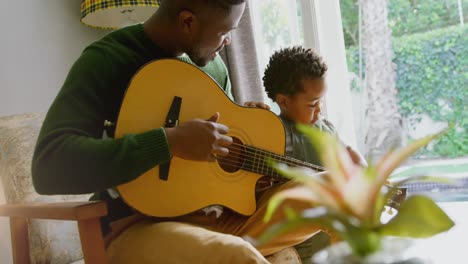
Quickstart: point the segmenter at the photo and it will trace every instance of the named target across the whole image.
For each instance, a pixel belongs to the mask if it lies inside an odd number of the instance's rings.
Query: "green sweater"
[[[131,181],[146,171],[170,158],[170,153],[164,129],[158,128],[139,134],[130,134],[118,139],[113,139],[115,126],[105,128],[104,121],[116,122],[125,91],[132,77],[138,69],[152,60],[171,57],[152,42],[145,34],[142,23],[115,31],[87,47],[72,67],[61,89],[50,108],[43,124],[37,143],[33,158],[32,169],[33,184],[39,194],[79,194],[103,192],[107,189]],[[214,78],[231,98],[231,88],[226,67],[219,57],[201,69]],[[110,138],[103,139],[104,129]],[[181,60],[188,61],[188,57],[180,57]]]

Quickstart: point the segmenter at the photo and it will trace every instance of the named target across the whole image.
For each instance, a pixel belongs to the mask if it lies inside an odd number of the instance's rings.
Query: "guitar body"
[[[165,59],[152,62],[143,67],[133,78],[128,88],[121,107],[116,128],[116,137],[122,137],[126,134],[138,133],[165,126],[166,117],[175,96],[182,98],[179,116],[179,123],[196,118],[207,119],[216,112],[220,113],[220,123],[227,125],[230,129],[228,134],[243,144],[257,147],[283,156],[285,147],[285,135],[284,128],[279,118],[272,112],[262,109],[240,106],[230,100],[214,80],[195,66],[177,60]],[[210,205],[222,205],[244,215],[251,215],[256,211],[255,188],[256,183],[263,175],[240,169],[229,171],[222,167],[219,162],[196,162],[172,157],[167,180],[160,178],[159,165],[132,181],[116,187],[125,203],[144,214],[159,217],[173,217],[190,213]]]

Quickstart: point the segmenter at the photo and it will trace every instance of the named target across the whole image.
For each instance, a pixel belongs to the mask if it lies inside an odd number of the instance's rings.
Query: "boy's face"
[[[317,78],[312,79],[305,79],[302,81],[303,91],[291,96],[279,94],[278,95],[276,100],[281,109],[281,114],[296,123],[307,124],[313,125],[318,121],[321,110],[321,98],[325,95],[326,89],[324,80]]]

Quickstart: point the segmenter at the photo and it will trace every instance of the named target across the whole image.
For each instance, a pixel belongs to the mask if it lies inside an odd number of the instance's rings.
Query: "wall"
[[[15,0],[4,4],[2,8],[2,16],[0,16],[0,29],[2,33],[0,44],[0,56],[1,60],[0,77],[1,82],[0,91],[0,116],[33,111],[46,111],[61,85],[71,65],[86,45],[101,36],[104,32],[84,26],[79,22],[80,10],[80,0],[49,0],[45,1]]]
[[[2,14],[0,18],[0,59],[0,116],[29,112],[46,111],[60,88],[70,67],[86,45],[104,35],[105,31],[90,28],[83,25],[79,22],[80,12],[80,0],[50,0],[44,1],[22,0],[2,2]],[[0,217],[0,263],[12,263],[8,220]],[[4,202],[3,189],[0,185],[0,204]]]

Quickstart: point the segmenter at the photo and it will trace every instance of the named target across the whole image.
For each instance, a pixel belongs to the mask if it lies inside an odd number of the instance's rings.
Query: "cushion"
[[[39,113],[29,113],[10,116],[0,117],[0,180],[4,189],[6,203],[49,202],[80,201],[88,200],[89,195],[69,195],[43,196],[36,193],[32,185],[31,170],[31,165],[34,148],[44,116]],[[31,220],[29,230],[30,243],[31,263],[70,263],[82,259],[81,247],[76,222],[69,221]]]

